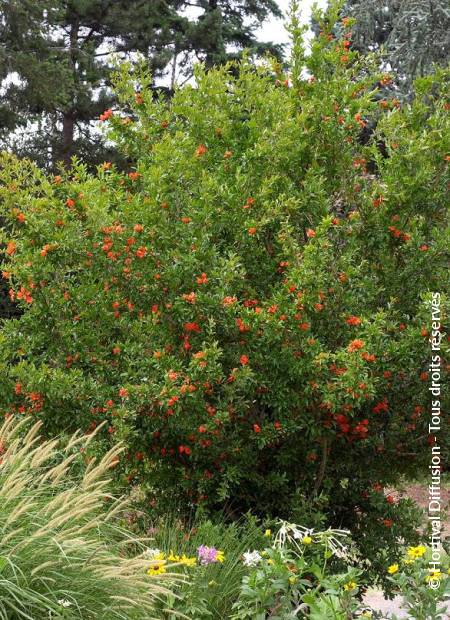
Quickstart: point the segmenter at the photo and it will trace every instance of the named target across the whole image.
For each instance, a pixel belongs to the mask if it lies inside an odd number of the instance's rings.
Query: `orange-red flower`
[[[348,345],[348,349],[346,349],[350,352],[353,352],[360,349],[364,347],[364,341],[359,339],[355,339]]]
[[[373,413],[389,412],[388,411],[389,407],[386,399],[384,399],[376,404],[372,409]]]
[[[201,330],[200,326],[195,322],[188,322],[184,324],[184,330],[187,332],[194,332],[199,333]]]
[[[103,122],[107,120],[114,115],[112,109],[107,109],[101,114],[99,118],[101,122]]]
[[[52,250],[52,245],[50,244],[45,244],[40,252],[40,255],[43,257],[45,257],[50,250]]]
[[[352,315],[346,319],[346,323],[349,325],[353,326],[357,326],[361,324],[362,321],[361,320],[359,317]]]
[[[138,258],[142,259],[147,255],[148,251],[146,247],[144,246],[142,246],[137,249],[135,254]]]
[[[200,144],[197,149],[196,148],[195,155],[196,157],[200,157],[204,155],[207,151],[208,150],[206,146],[204,144]]]
[[[21,286],[20,290],[17,293],[17,299],[23,299],[26,303],[30,304],[33,303],[33,298],[30,292],[25,287]]]
[[[195,292],[191,292],[191,293],[181,295],[186,302],[193,304],[195,304],[196,300],[196,296]]]
[[[7,245],[6,252],[9,256],[12,256],[16,251],[17,246],[16,245],[14,241],[10,241]]]
[[[373,206],[376,208],[380,206],[384,201],[384,197],[380,195],[379,197],[373,200]]]
[[[237,302],[237,298],[233,296],[227,296],[223,299],[222,303],[224,306],[228,306],[233,304]]]
[[[199,285],[205,284],[208,282],[208,278],[206,273],[202,273],[196,280]]]
[[[360,113],[358,113],[354,115],[354,117],[355,121],[359,124],[361,128],[364,128],[366,125],[367,124],[363,121]]]

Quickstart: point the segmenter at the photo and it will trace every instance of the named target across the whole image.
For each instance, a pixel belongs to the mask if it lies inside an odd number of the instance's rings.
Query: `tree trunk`
[[[64,113],[63,119],[62,138],[62,146],[61,150],[62,160],[63,164],[66,169],[69,169],[71,165],[71,159],[73,155],[74,129],[74,119],[71,111]]]
[[[74,131],[76,112],[72,105],[68,109],[64,110],[63,115],[62,142],[61,153],[61,157],[64,167],[68,170],[71,166],[71,160],[74,153]],[[78,55],[78,35],[80,26],[78,18],[71,23],[69,46],[69,56],[73,79],[74,89],[76,89],[77,79],[77,68],[76,64]]]

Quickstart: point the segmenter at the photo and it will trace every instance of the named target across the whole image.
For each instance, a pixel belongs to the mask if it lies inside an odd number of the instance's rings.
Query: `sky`
[[[288,42],[288,35],[284,27],[282,20],[271,19],[266,22],[258,32],[258,38],[263,41],[272,41],[275,43],[284,43]],[[309,23],[311,12],[311,8],[314,3],[314,0],[300,0],[301,20],[304,23]],[[286,14],[289,8],[290,0],[277,0],[277,2],[283,12]],[[316,0],[316,4],[321,8],[325,8],[327,1],[325,0]]]

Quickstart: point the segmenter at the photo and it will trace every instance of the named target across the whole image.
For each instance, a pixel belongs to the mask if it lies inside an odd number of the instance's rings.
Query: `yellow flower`
[[[218,550],[216,557],[216,561],[222,563],[223,563],[225,559],[224,552],[220,550]]]
[[[217,585],[217,582],[214,580],[212,580],[208,582],[208,585],[209,587],[213,587]]]
[[[364,611],[361,615],[361,617],[368,618],[372,618],[373,616],[372,612],[370,611]]]
[[[186,565],[187,566],[195,566],[197,562],[197,558],[195,557],[189,557],[184,554],[183,555],[180,560],[182,564]]]
[[[167,558],[168,561],[178,563],[187,566],[192,566],[196,565],[197,561],[197,557],[189,557],[184,554],[182,556],[174,554],[172,551],[171,553]]]
[[[289,580],[288,578],[290,584],[292,585],[296,583],[297,581],[297,577],[293,576],[291,576],[290,578],[289,576]]]
[[[272,534],[271,529],[266,529],[264,535],[266,537],[271,537]]]
[[[399,565],[397,563],[389,566],[387,570],[388,573],[393,575],[393,574],[397,573],[399,569]]]
[[[344,586],[344,590],[349,591],[355,590],[357,587],[357,583],[353,581],[348,581]]]
[[[308,545],[312,543],[312,538],[309,536],[304,536],[302,540],[303,544]]]
[[[437,571],[431,571],[430,574],[425,577],[425,581],[429,582],[432,581],[438,581],[442,579],[442,578],[446,576],[439,570],[435,570]]]
[[[148,571],[147,569],[147,574],[151,576],[158,575],[166,573],[166,569],[164,565],[164,562],[160,562],[162,563],[155,564],[149,567]]]
[[[411,547],[407,549],[407,554],[409,558],[414,559],[422,557],[426,552],[426,547],[422,545],[420,545],[416,547]]]
[[[268,559],[267,562],[269,565],[273,565],[274,563],[275,562],[271,559]]]

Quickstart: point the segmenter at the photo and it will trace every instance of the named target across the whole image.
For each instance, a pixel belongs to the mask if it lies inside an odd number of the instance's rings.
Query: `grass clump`
[[[151,575],[152,560],[148,558],[143,542],[117,525],[118,518],[126,507],[126,501],[114,497],[108,492],[109,474],[117,460],[122,447],[114,447],[98,462],[92,460],[85,466],[82,456],[91,438],[75,433],[63,447],[58,440],[42,440],[39,434],[40,422],[27,430],[25,419],[20,422],[10,417],[0,429],[0,620],[81,619],[112,620],[154,617],[155,604],[158,598],[167,596],[171,573],[155,576]],[[83,462],[82,475],[73,475],[79,469]]]

